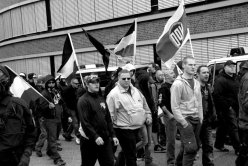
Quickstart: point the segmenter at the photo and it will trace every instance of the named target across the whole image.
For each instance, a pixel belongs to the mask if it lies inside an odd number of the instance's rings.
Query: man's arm
[[[184,128],[187,127],[188,123],[182,115],[181,110],[180,112],[180,108],[181,96],[182,90],[179,84],[175,84],[175,82],[174,82],[171,88],[171,106],[174,117],[178,123],[180,123]]]
[[[159,92],[159,96],[162,95],[162,102],[161,100],[160,106],[162,109],[164,113],[165,114],[170,118],[174,117],[173,116],[173,115],[167,108],[165,103],[169,101],[170,101],[170,94],[169,89],[164,88],[166,87],[161,87],[163,88],[160,88]]]
[[[244,81],[242,85],[241,84],[242,88],[241,86],[242,91],[241,95],[243,95],[240,97],[244,99],[241,101],[242,106],[243,105],[245,109],[243,110],[246,111],[248,114],[248,79],[244,80]]]
[[[197,96],[198,106],[198,113],[201,124],[203,121],[203,114],[202,99],[201,88],[199,84],[199,88],[198,91],[199,91]]]
[[[117,110],[115,103],[116,98],[110,94],[107,96],[106,102],[109,110],[110,116],[112,120],[112,122],[116,121],[116,108]]]

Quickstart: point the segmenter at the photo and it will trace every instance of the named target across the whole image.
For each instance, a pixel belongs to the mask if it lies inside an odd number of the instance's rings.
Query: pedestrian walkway
[[[62,146],[63,150],[60,153],[62,157],[62,159],[66,161],[67,165],[68,166],[79,166],[81,165],[80,146],[76,144],[74,139],[72,142],[67,142],[61,137],[59,142],[63,145]],[[235,166],[235,161],[236,157],[232,148],[233,147],[227,146],[230,151],[225,153],[216,151],[215,149],[214,154],[214,162],[216,166]],[[33,152],[30,163],[30,166],[54,166],[53,161],[46,154],[46,145],[42,148],[43,157],[37,157],[35,152]],[[166,164],[166,153],[152,153],[152,155],[154,159],[154,163],[155,163],[159,166],[165,166]],[[201,150],[195,162],[194,166],[202,166],[201,161]],[[177,141],[176,145],[176,149],[177,153],[179,151],[180,143],[181,142]],[[145,166],[144,161],[138,161],[138,166]],[[95,166],[99,166],[98,162]]]

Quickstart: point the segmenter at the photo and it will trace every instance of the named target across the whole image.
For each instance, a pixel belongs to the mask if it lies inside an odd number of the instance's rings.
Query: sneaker
[[[56,159],[58,160],[54,160],[54,164],[58,166],[65,166],[66,164],[66,162],[61,159]]]
[[[42,157],[42,153],[39,149],[38,151],[37,149],[36,154],[38,157]]]
[[[75,141],[77,145],[80,145],[80,140],[77,136],[75,140]]]
[[[229,150],[228,149],[224,147],[219,147],[221,148],[218,147],[216,147],[214,148],[222,152],[229,152]]]
[[[158,144],[159,145],[155,145],[154,148],[154,153],[165,153],[166,151],[166,149],[162,147],[162,146]]]
[[[58,146],[57,147],[57,151],[62,151],[63,150],[62,147]]]
[[[65,133],[62,134],[62,136],[66,139],[64,140],[70,142],[73,138],[73,137]]]

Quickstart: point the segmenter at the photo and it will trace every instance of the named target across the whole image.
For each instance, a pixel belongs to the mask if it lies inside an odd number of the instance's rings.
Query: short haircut
[[[201,68],[205,67],[208,68],[207,65],[200,65],[197,69],[197,73],[199,74],[201,70]]]
[[[195,60],[195,58],[191,56],[187,56],[183,58],[182,62],[184,65],[187,64],[187,60],[190,59]]]
[[[127,73],[131,74],[129,73],[131,72],[125,69],[121,70],[118,74],[118,78],[119,78],[121,74]]]
[[[70,82],[73,83],[74,80],[80,81],[79,80],[77,77],[73,77]]]

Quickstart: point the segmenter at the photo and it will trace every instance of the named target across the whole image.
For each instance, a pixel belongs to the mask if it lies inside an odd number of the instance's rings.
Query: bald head
[[[159,82],[163,82],[164,80],[164,74],[161,70],[157,70],[156,73],[155,77],[156,75],[156,80]]]

